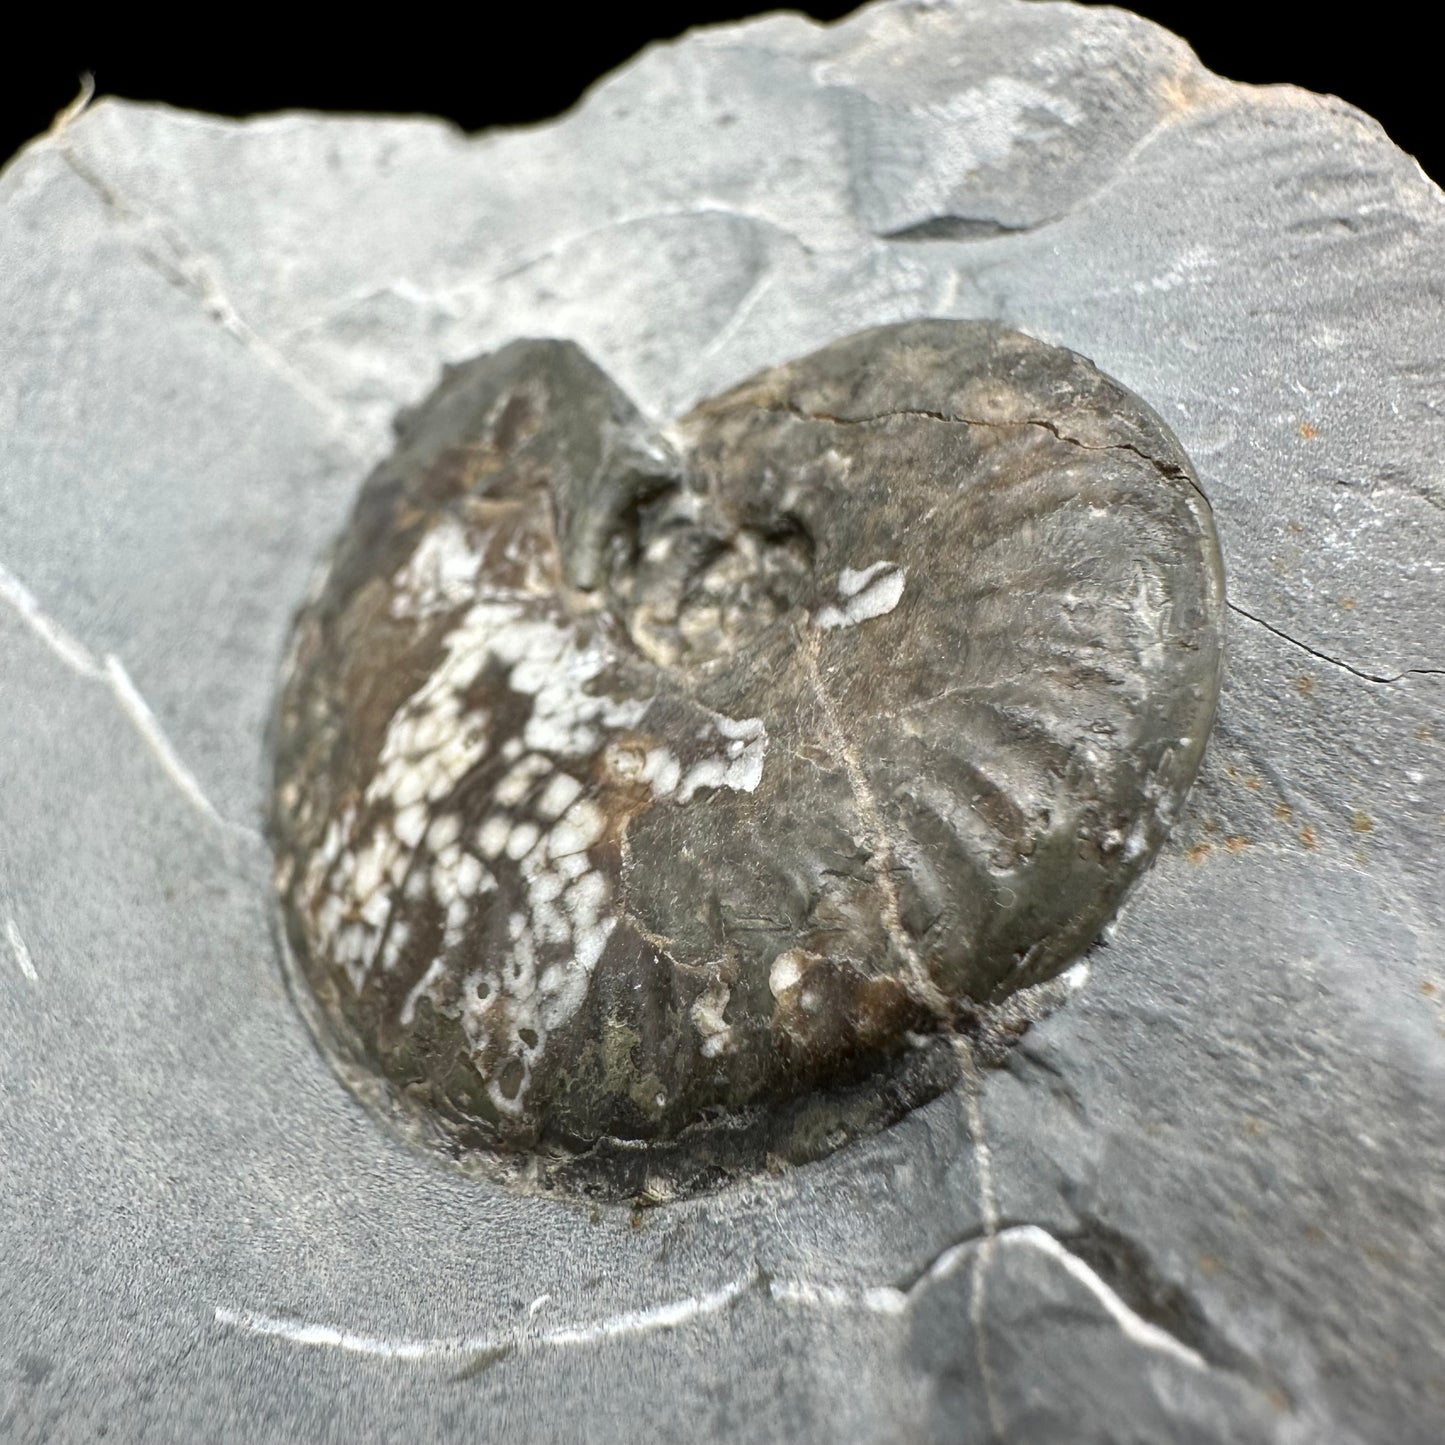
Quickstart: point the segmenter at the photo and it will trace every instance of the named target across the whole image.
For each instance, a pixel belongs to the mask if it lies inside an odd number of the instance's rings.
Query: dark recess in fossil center
[[[403,426],[395,454],[369,479],[319,590],[301,611],[278,702],[272,828],[286,937],[301,1001],[341,1074],[411,1134],[530,1184],[619,1196],[703,1188],[770,1162],[813,1159],[950,1086],[966,1039],[1010,996],[1054,978],[1090,945],[1166,835],[1198,767],[1217,701],[1223,594],[1211,515],[1177,442],[1149,408],[1082,358],[989,323],[922,321],[865,332],[756,377],[659,433],[574,344],[525,340],[456,368]]]

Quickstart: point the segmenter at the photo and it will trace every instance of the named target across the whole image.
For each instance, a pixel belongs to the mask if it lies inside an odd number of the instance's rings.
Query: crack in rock
[[[129,202],[66,143],[53,148],[76,177],[93,192],[118,229],[129,241],[137,258],[170,285],[199,304],[205,315],[321,416],[336,441],[355,457],[364,455],[351,437],[355,427],[350,417],[244,320],[216,277],[211,259],[196,249],[173,224],[162,217],[143,212]]]
[[[826,413],[810,412],[792,403],[775,403],[762,406],[762,410],[794,417],[800,420],[843,426],[864,426],[879,423],[897,417],[908,417],[947,424],[992,429],[1011,429],[1034,428],[1044,430],[1061,442],[1094,452],[1127,452],[1139,457],[1166,479],[1188,481],[1195,492],[1208,501],[1198,483],[1181,469],[1155,457],[1130,442],[1115,442],[1101,445],[1089,442],[1067,431],[1056,421],[1045,418],[1027,418],[1016,420],[987,419],[927,409],[899,408],[860,417],[847,417]]]
[[[1365,671],[1330,655],[1293,636],[1231,600],[1226,603],[1232,612],[1259,626],[1281,640],[1305,652],[1318,660],[1338,668],[1365,682],[1378,685],[1394,685],[1411,676],[1445,676],[1445,669],[1428,667],[1409,668],[1391,676]]]
[[[1009,223],[987,217],[974,217],[948,213],[929,217],[893,230],[877,233],[879,240],[904,243],[981,241],[1028,233],[1063,218],[1055,217],[1032,223]]]
[[[905,961],[913,991],[939,1019],[948,1020],[953,1015],[947,1000],[930,976],[928,969],[909,936],[902,920],[902,906],[895,878],[895,847],[888,833],[873,788],[854,745],[847,738],[833,700],[824,684],[818,660],[820,642],[816,632],[800,640],[799,655],[805,666],[833,745],[846,773],[858,813],[880,855],[876,878],[883,905],[883,916],[887,934]]]

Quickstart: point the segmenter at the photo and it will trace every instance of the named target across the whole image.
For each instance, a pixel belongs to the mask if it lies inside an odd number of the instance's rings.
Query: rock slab
[[[0,1434],[15,1439],[413,1438],[1022,1441],[1434,1441],[1445,1423],[1445,1112],[1441,574],[1444,569],[1442,195],[1369,119],[1334,99],[1219,81],[1175,38],[1126,12],[1010,0],[873,5],[836,27],[772,16],[649,50],[552,125],[467,139],[439,122],[281,116],[240,124],[107,100],[26,149],[0,177],[0,1019],[0,1260]],[[288,622],[400,409],[431,390],[440,365],[537,334],[576,340],[655,421],[852,330],[927,316],[993,320],[1086,355],[1156,408],[1194,461],[1220,531],[1231,609],[1221,716],[1186,815],[1072,997],[993,1071],[820,1163],[647,1212],[530,1199],[437,1169],[381,1132],[325,1068],[284,989],[270,926],[263,733]]]

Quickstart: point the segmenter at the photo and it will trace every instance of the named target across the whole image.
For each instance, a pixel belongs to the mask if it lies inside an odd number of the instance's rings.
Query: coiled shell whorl
[[[950,1039],[981,1008],[1057,974],[1094,940],[1165,836],[1197,769],[1217,703],[1223,606],[1221,566],[1209,511],[1177,442],[1147,406],[1078,356],[991,324],[927,320],[865,332],[756,377],[658,434],[577,347],[526,340],[455,369],[403,427],[396,453],[369,479],[319,590],[301,611],[277,706],[272,831],[285,932],[301,1000],[345,1077],[413,1132],[531,1182],[612,1195],[700,1187],[777,1159],[813,1158],[947,1087],[958,1067]]]

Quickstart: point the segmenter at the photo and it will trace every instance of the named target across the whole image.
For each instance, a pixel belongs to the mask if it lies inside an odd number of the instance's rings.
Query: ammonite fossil
[[[957,1035],[990,1004],[1058,973],[1092,942],[1164,838],[1196,771],[1217,703],[1223,602],[1220,560],[1209,511],[1177,442],[1148,407],[1081,357],[992,324],[924,321],[867,331],[760,375],[657,432],[576,345],[524,340],[450,371],[366,486],[319,589],[301,612],[278,703],[272,831],[285,932],[303,1002],[343,1074],[418,1135],[534,1184],[610,1194],[700,1187],[777,1160],[806,1160],[940,1092],[957,1076]]]

